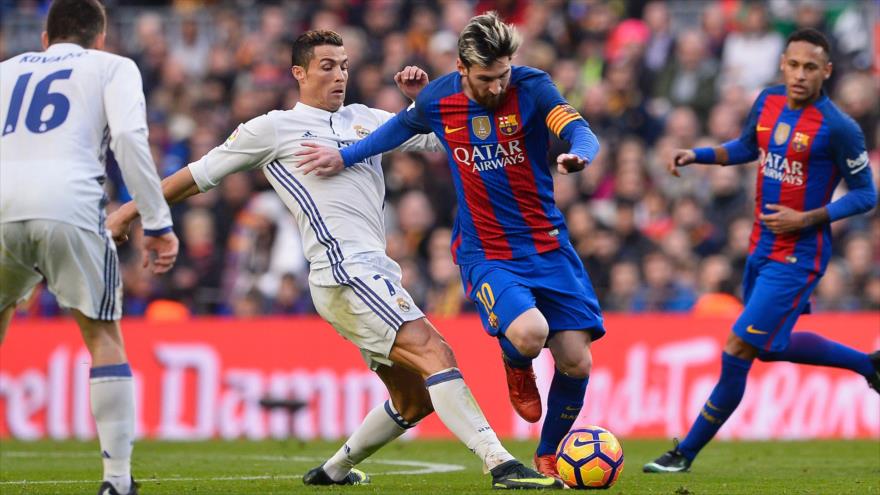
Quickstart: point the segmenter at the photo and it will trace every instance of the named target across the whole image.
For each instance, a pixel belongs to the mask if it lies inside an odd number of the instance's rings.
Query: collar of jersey
[[[61,51],[69,51],[75,49],[84,50],[84,48],[78,44],[72,43],[60,42],[62,43],[55,43],[51,45],[45,50],[46,52]]]
[[[338,113],[344,109],[345,105],[341,106],[340,109],[335,112],[331,112],[318,108],[305,104],[301,102],[297,102],[294,107],[293,110],[313,115],[320,117],[328,118],[333,115]]]

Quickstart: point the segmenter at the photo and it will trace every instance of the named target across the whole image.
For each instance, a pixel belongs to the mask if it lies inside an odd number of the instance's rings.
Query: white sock
[[[479,407],[471,392],[465,383],[458,368],[450,368],[430,376],[425,380],[435,411],[446,427],[452,432],[491,469],[514,458],[501,444]]]
[[[400,436],[409,428],[416,426],[405,421],[393,405],[389,399],[374,408],[368,413],[363,422],[345,443],[324,465],[325,472],[335,481],[340,481],[349,473],[353,466],[358,464],[384,446]]]
[[[111,482],[120,494],[127,494],[130,489],[130,463],[134,433],[134,388],[129,364],[104,366],[90,369],[90,390],[91,408],[95,421],[101,449],[104,468],[104,480]]]

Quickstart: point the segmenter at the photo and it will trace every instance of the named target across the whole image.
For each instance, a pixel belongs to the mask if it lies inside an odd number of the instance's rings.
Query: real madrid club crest
[[[796,152],[802,152],[809,148],[810,138],[807,134],[800,132],[796,132],[793,137],[792,142],[792,147]]]
[[[774,135],[774,143],[777,145],[783,145],[787,141],[791,131],[791,127],[788,123],[780,122],[776,127]]]
[[[490,135],[491,131],[491,123],[488,116],[480,116],[472,118],[471,123],[474,135],[480,139],[484,140]]]
[[[371,131],[360,125],[354,125],[353,128],[354,129],[357,136],[362,139],[368,136],[371,132]]]
[[[513,135],[519,129],[519,125],[518,120],[516,114],[511,114],[498,117],[498,128],[501,133],[508,136]]]
[[[403,297],[397,299],[397,302],[398,306],[402,312],[409,312],[411,308],[411,306],[408,301],[407,302]]]

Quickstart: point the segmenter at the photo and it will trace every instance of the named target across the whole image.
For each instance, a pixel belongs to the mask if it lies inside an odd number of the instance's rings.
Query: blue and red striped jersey
[[[741,136],[724,147],[739,146],[745,149],[748,161],[760,158],[756,184],[755,219],[750,241],[750,255],[764,257],[780,262],[794,264],[818,273],[824,272],[831,254],[831,232],[830,223],[791,233],[775,234],[765,227],[757,215],[775,213],[765,207],[769,204],[780,204],[799,211],[805,211],[828,206],[837,186],[843,178],[851,191],[874,189],[864,138],[857,124],[837,107],[824,93],[817,101],[804,108],[795,110],[787,108],[785,86],[781,85],[765,89],[755,101]],[[828,207],[832,221],[838,218],[832,206]]]
[[[564,219],[553,198],[553,179],[548,167],[549,131],[561,136],[564,128],[572,122],[586,123],[564,99],[546,73],[529,67],[513,66],[505,97],[496,109],[488,109],[468,99],[462,88],[460,76],[456,71],[431,82],[418,96],[414,105],[397,116],[403,125],[416,132],[434,132],[445,146],[458,200],[458,210],[453,229],[452,255],[457,264],[467,264],[489,259],[513,259],[557,249],[569,241]]]

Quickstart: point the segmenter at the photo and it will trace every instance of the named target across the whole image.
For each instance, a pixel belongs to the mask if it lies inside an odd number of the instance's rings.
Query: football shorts
[[[788,347],[791,332],[799,316],[803,313],[808,312],[810,296],[821,277],[816,273],[793,264],[787,264],[761,257],[751,256],[747,259],[743,281],[744,310],[733,326],[733,330],[739,337],[760,350],[771,352],[782,351]]]
[[[531,308],[537,308],[547,320],[551,334],[558,331],[573,330],[587,330],[594,341],[605,334],[602,315],[594,289],[581,261],[569,243],[559,249],[512,260],[489,260],[461,266],[462,279],[466,294],[476,305],[486,332],[493,336],[505,333],[507,328],[518,316]]]
[[[331,267],[312,270],[309,276],[311,295],[316,309],[320,316],[333,326],[340,335],[353,343],[360,349],[365,361],[374,371],[379,365],[392,365],[388,357],[399,329],[404,323],[425,317],[423,313],[416,305],[401,283],[401,271],[399,265],[383,253],[370,253],[353,258]]]
[[[109,235],[103,235],[69,224],[52,220],[35,219],[0,224],[0,308],[23,301],[44,277],[50,291],[55,295],[60,306],[75,309],[91,319],[110,321],[120,319],[122,314],[122,287],[116,248]]]

